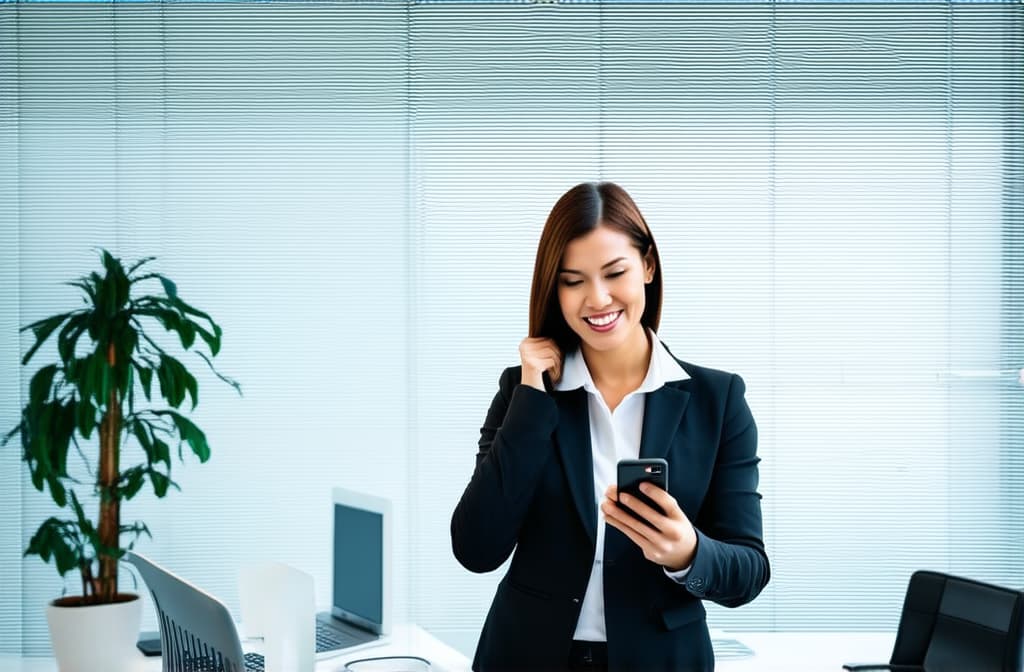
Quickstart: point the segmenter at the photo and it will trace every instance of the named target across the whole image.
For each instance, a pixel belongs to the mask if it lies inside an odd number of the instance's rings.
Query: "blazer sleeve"
[[[492,401],[481,430],[475,470],[454,511],[451,521],[452,548],[456,559],[467,569],[474,572],[488,572],[498,568],[509,557],[517,542],[519,531],[544,468],[554,452],[552,436],[556,428],[558,416],[557,404],[549,394],[519,383],[520,367],[512,367],[504,371],[499,381],[499,390]]]
[[[745,385],[739,375],[732,374],[727,395],[724,423],[716,463],[705,501],[694,524],[698,539],[696,555],[685,580],[685,588],[694,595],[730,607],[740,606],[754,599],[768,582],[770,574],[769,563],[763,544],[761,496],[757,491],[759,459],[756,454],[757,432],[753,417],[744,397]]]

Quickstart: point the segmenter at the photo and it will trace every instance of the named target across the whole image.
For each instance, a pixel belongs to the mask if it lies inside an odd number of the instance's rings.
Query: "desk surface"
[[[778,633],[736,632],[722,635],[737,640],[754,651],[754,655],[743,658],[719,658],[716,662],[716,672],[841,672],[843,663],[858,662],[888,662],[895,639],[895,633],[796,633],[792,632]]]
[[[716,663],[716,672],[841,672],[842,664],[848,662],[884,662],[888,660],[895,638],[894,633],[766,633],[745,632],[716,634],[735,639],[754,651],[754,655],[743,658],[720,658]],[[471,662],[458,651],[450,647],[416,625],[396,626],[390,644],[359,651],[318,662],[316,672],[338,672],[350,660],[374,656],[413,654],[430,659],[436,669],[445,672],[468,672]],[[0,670],[7,672],[55,672],[56,666],[52,659],[11,657],[0,654]],[[140,653],[138,672],[159,672],[160,658],[143,658]]]
[[[363,658],[394,655],[417,655],[431,661],[433,670],[444,672],[467,672],[470,668],[470,662],[465,656],[416,625],[396,625],[388,644],[364,649],[330,658],[317,663],[315,672],[336,672],[343,669],[346,662]],[[0,669],[4,672],[57,672],[56,662],[51,658],[24,658],[0,654]],[[140,653],[137,662],[136,672],[159,672],[161,668],[161,659],[157,657],[146,658]]]

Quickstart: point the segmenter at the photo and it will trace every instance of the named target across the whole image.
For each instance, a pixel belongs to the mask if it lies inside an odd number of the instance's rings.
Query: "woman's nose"
[[[602,283],[594,283],[592,286],[587,298],[589,303],[592,308],[601,308],[608,305],[611,300],[610,294]]]

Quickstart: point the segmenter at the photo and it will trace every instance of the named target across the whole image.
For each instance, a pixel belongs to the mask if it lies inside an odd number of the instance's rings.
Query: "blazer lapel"
[[[691,393],[676,386],[686,386],[687,380],[667,383],[660,388],[647,394],[643,420],[640,450],[640,458],[663,458],[667,456],[673,440],[681,426],[682,420]],[[614,565],[634,544],[627,537],[614,528],[608,527],[605,543],[605,565]]]
[[[556,434],[558,448],[564,467],[574,503],[592,543],[596,544],[596,533],[597,515],[594,490],[593,469],[587,393],[581,388],[555,394],[559,409],[559,418]]]
[[[669,383],[654,391],[647,394],[643,420],[640,453],[640,458],[662,458],[667,455],[672,439],[678,430],[691,393],[674,385],[686,383],[682,380],[681,383]]]

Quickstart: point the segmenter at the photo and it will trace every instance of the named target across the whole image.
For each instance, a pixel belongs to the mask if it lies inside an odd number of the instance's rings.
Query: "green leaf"
[[[210,456],[210,450],[206,440],[205,434],[193,423],[182,415],[174,411],[166,410],[161,411],[154,411],[155,414],[169,416],[178,430],[180,436],[182,440],[188,443],[193,453],[199,458],[201,462],[206,462]]]
[[[23,433],[24,422],[21,422],[6,434],[0,441],[0,447],[5,446],[10,440],[14,435]]]
[[[37,406],[43,403],[50,397],[51,393],[53,380],[55,375],[60,368],[56,365],[51,364],[39,369],[33,376],[30,383],[29,402],[30,406]]]
[[[139,260],[130,267],[127,271],[127,275],[131,277],[133,273],[147,263],[156,259],[156,256],[148,256],[150,257],[145,257]]]
[[[60,333],[58,339],[58,351],[62,362],[67,363],[73,359],[78,339],[85,330],[87,325],[87,318],[89,316],[85,313],[79,313],[71,317]]]
[[[119,261],[115,270],[114,279],[116,295],[116,311],[122,311],[125,307],[129,300],[131,284]]]
[[[115,372],[118,378],[116,388],[118,392],[118,397],[123,400],[128,396],[134,385],[134,370],[130,363],[126,365],[118,365]]]
[[[147,366],[140,365],[136,362],[136,368],[147,400],[151,400],[151,383],[153,374],[153,370]]]
[[[57,505],[62,508],[66,505],[67,499],[66,490],[62,482],[58,479],[56,475],[50,474],[46,479],[49,486],[52,498]]]
[[[97,426],[96,412],[96,408],[88,397],[77,400],[75,413],[78,432],[86,439],[89,439],[92,432]]]
[[[102,250],[103,264],[106,270],[106,273],[102,280],[99,294],[100,298],[100,303],[98,307],[102,308],[102,315],[107,319],[113,318],[117,311],[118,303],[118,296],[117,281],[115,273],[116,262],[107,250]]]
[[[79,549],[81,545],[77,541],[73,521],[64,521],[51,517],[42,523],[31,539],[24,555],[39,555],[44,562],[49,562],[52,557],[56,562],[58,572],[63,576],[69,571],[78,567],[82,559]]]
[[[87,357],[87,361],[84,365],[84,379],[88,384],[88,388],[84,388],[80,385],[80,390],[88,389],[92,396],[96,401],[97,408],[105,408],[108,400],[107,395],[108,390],[107,385],[108,380],[105,370],[108,368],[105,359],[104,354],[97,349],[97,350]]]
[[[212,356],[216,356],[220,351],[222,331],[221,327],[206,313],[196,309],[182,300],[178,299],[173,302],[176,308],[186,315],[193,315],[205,319],[209,324],[213,332],[211,335],[208,330],[204,329],[197,323],[190,320],[196,327],[199,334],[210,348]]]
[[[154,454],[154,463],[159,462],[164,462],[170,469],[171,463],[170,448],[168,444],[160,439],[154,436],[153,442]]]
[[[195,331],[204,341],[210,349],[212,356],[215,356],[219,353],[221,345],[221,340],[219,335],[214,335],[197,323],[190,320],[188,320],[188,324],[190,324]],[[220,330],[218,326],[216,330]]]
[[[63,283],[63,284],[80,288],[85,292],[88,297],[89,301],[85,301],[86,304],[95,303],[96,297],[95,288],[88,283],[88,278],[82,278],[78,280]]]
[[[162,353],[157,372],[166,399],[172,407],[178,408],[184,399],[186,392],[191,396],[193,410],[198,402],[198,385],[196,380],[178,359]]]
[[[141,420],[135,419],[129,425],[130,431],[139,443],[147,457],[147,462],[151,464],[155,459],[154,446],[148,425]]]
[[[28,351],[22,360],[22,365],[26,365],[31,358],[39,348],[60,325],[66,319],[75,313],[71,312],[61,314],[44,319],[23,327],[20,331],[31,329],[36,337],[36,342]]]
[[[103,265],[106,272],[99,288],[98,295],[97,308],[101,308],[100,312],[108,320],[113,319],[124,307],[127,303],[130,295],[130,282],[121,263],[120,259],[113,257],[105,248],[102,252]],[[101,337],[94,337],[95,340],[107,340]]]
[[[150,479],[153,485],[155,495],[160,498],[165,496],[171,483],[171,481],[169,477],[155,470],[150,470],[149,473]]]
[[[165,355],[161,355],[159,364],[156,371],[160,386],[162,395],[172,407],[176,408],[180,406],[185,394],[184,389],[176,387],[178,380],[173,374],[167,364]]]
[[[123,534],[133,534],[134,538],[129,543],[127,548],[129,550],[133,549],[135,544],[143,533],[151,539],[152,539],[152,535],[147,525],[141,521],[137,521],[131,525],[125,525],[121,526],[120,531]]]
[[[217,377],[231,386],[238,392],[241,397],[242,394],[240,384],[232,379],[229,378],[217,371],[212,362],[206,355],[199,351],[195,353],[204,360],[210,369]]]
[[[117,354],[120,362],[130,362],[137,348],[139,338],[137,330],[129,324],[123,324],[118,331],[118,338],[116,344]]]
[[[169,279],[162,275],[157,275],[159,278],[167,297],[173,300],[177,298],[177,285]]]
[[[62,404],[58,401],[48,401],[25,415],[28,427],[28,439],[24,457],[29,468],[33,485],[41,492],[47,485],[55,503],[62,507],[66,505],[66,491],[61,479],[67,478],[67,453],[70,447],[75,426],[75,403]]]
[[[52,401],[40,405],[38,412],[29,414],[29,450],[30,454],[29,465],[33,478],[33,483],[37,490],[42,491],[44,481],[49,478],[52,471],[52,466],[50,462],[50,435],[49,428],[54,425],[55,412],[58,402]]]
[[[134,308],[132,312],[134,315],[155,317],[167,330],[177,333],[184,349],[188,350],[194,344],[196,333],[196,325],[184,319],[182,315],[175,311],[167,308],[151,307]],[[163,299],[156,299],[155,302],[166,303]]]
[[[191,348],[195,341],[196,333],[197,331],[195,323],[187,319],[182,321],[180,325],[179,334],[183,349],[187,350]]]
[[[118,487],[121,497],[130,500],[140,491],[145,482],[148,468],[140,465],[127,470],[120,475],[120,481]]]

